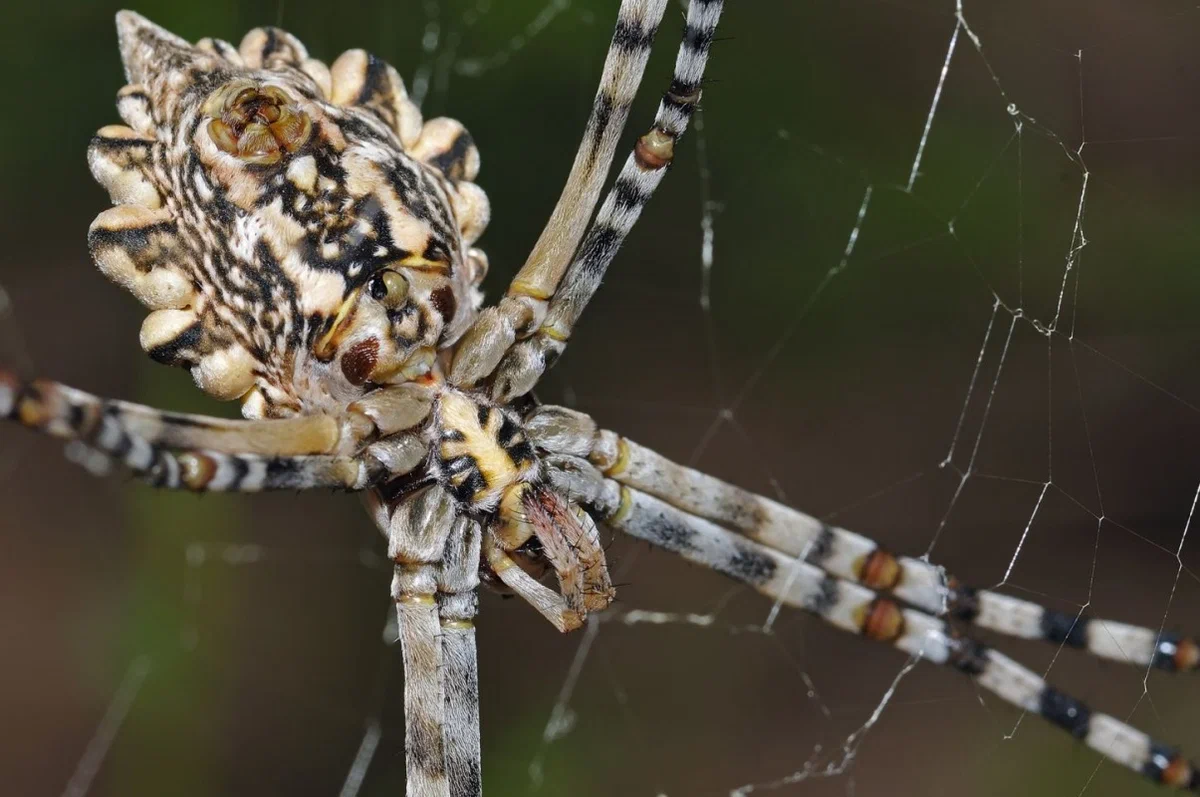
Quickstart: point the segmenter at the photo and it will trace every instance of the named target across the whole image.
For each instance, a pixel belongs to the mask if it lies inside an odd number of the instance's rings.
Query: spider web
[[[1193,515],[1200,488],[1200,380],[1195,369],[1197,284],[1198,11],[1188,4],[863,2],[728,5],[702,114],[540,398],[573,406],[662,453],[943,566],[964,580],[1068,611],[1194,633],[1200,628]],[[401,673],[386,597],[389,570],[378,539],[352,501],[326,496],[162,496],[115,479],[87,480],[43,441],[4,428],[0,464],[11,550],[4,572],[14,644],[5,666],[4,778],[28,794],[399,794],[403,784]],[[651,795],[850,794],[1156,794],[1157,790],[954,674],[836,630],[660,552],[615,539],[610,550],[619,603],[574,635],[560,638],[526,605],[484,595],[479,630],[485,781],[491,794]],[[151,7],[138,9],[193,39],[275,21],[296,32],[319,57],[362,45],[396,62],[427,114],[462,117],[480,144],[495,220],[483,242],[493,263],[487,294],[500,293],[552,207],[587,112],[616,3],[415,0],[343,9],[289,2],[207,7],[193,17]],[[30,18],[4,50],[46,81],[15,88],[14,107],[43,107],[56,90],[73,118],[48,128],[45,159],[7,158],[12,184],[31,186],[23,202],[9,198],[3,357],[91,391],[210,413],[185,376],[149,365],[133,343],[141,317],[118,290],[100,290],[78,240],[102,200],[84,184],[81,137],[108,118],[116,79],[108,9],[50,23]],[[1200,756],[1187,679],[1096,662],[1080,652],[980,635],[1087,703]],[[667,25],[629,127],[648,122],[676,43]],[[70,43],[92,70],[55,85],[54,56]],[[7,150],[20,151],[28,131],[4,122]],[[80,200],[58,201],[62,185],[79,186]]]

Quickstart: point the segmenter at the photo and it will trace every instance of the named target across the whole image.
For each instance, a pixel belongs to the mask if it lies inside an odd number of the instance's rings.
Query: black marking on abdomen
[[[371,101],[377,97],[381,99],[391,94],[390,85],[385,93],[382,87],[386,84],[386,62],[372,54],[368,53],[366,69],[363,78],[363,85],[354,104],[364,106],[368,105]],[[383,120],[391,126],[391,120]]]
[[[203,333],[203,326],[197,321],[185,329],[173,339],[148,351],[148,355],[157,362],[168,365],[191,365],[191,359],[184,354],[188,350],[194,350],[199,346]]]
[[[123,227],[116,229],[101,227],[95,227],[88,233],[88,247],[94,251],[112,246],[116,246],[125,249],[133,256],[150,244],[150,236],[157,233],[174,234],[177,229],[176,224],[172,221],[164,221],[142,226]]]
[[[431,158],[426,162],[439,170],[451,181],[457,182],[465,178],[465,162],[474,145],[473,139],[467,131],[463,130],[459,134],[445,151]]]

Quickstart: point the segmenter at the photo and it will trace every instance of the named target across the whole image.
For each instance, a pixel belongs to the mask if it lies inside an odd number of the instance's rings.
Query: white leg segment
[[[481,530],[478,523],[466,517],[458,517],[449,536],[438,580],[438,609],[441,627],[445,708],[444,740],[446,771],[450,797],[477,797],[482,793],[480,746],[479,685],[474,620],[478,607],[478,571],[481,549]]]
[[[441,563],[456,519],[454,502],[441,487],[432,486],[405,498],[394,511],[388,531],[389,556],[395,563],[392,591],[396,604],[405,675],[405,704],[407,797],[449,797],[444,736],[446,725],[446,697],[443,683],[444,657],[442,646],[442,628],[436,596]]]

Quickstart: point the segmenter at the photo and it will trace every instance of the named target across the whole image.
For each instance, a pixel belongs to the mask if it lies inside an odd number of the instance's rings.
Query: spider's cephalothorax
[[[329,66],[308,56],[302,44],[284,31],[268,28],[251,31],[238,48],[211,38],[192,45],[130,12],[117,19],[128,84],[117,95],[124,124],[102,128],[92,142],[88,156],[94,175],[109,190],[116,207],[101,214],[92,226],[89,243],[99,268],[152,309],[141,330],[141,344],[155,360],[187,366],[202,389],[222,399],[242,398],[246,417],[277,417],[333,410],[377,385],[406,381],[429,371],[437,349],[459,338],[475,314],[486,261],[481,251],[469,248],[482,232],[489,215],[487,198],[472,181],[478,169],[478,153],[462,125],[446,118],[424,122],[393,68],[360,50],[347,51]]]

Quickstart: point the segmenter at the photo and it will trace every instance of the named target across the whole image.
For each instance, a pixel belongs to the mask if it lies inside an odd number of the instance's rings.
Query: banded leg
[[[782,603],[812,613],[835,627],[893,646],[913,656],[953,668],[1012,705],[1045,718],[1103,756],[1159,784],[1200,793],[1200,775],[1194,765],[1170,747],[1114,717],[1096,711],[1045,682],[1041,677],[1004,655],[954,631],[943,620],[916,609],[907,608],[863,586],[831,576],[819,568],[727,530],[707,520],[690,515],[664,501],[606,478],[581,459],[568,468],[552,465],[553,478],[574,487],[590,484],[589,501],[598,518],[617,530],[679,554],[690,561],[725,574]]]
[[[619,173],[581,247],[551,299],[545,318],[534,334],[513,346],[501,361],[491,387],[492,399],[506,403],[531,391],[544,372],[560,356],[579,317],[598,288],[606,270],[664,176],[673,158],[674,150],[700,100],[701,86],[710,48],[722,10],[722,0],[690,0],[684,36],[678,51],[672,81],[660,104],[651,128],[641,137]]]
[[[118,402],[109,402],[53,382],[20,383],[5,372],[0,372],[0,416],[59,438],[78,441],[125,466],[140,479],[155,487],[201,491],[257,492],[267,490],[332,488],[357,490],[365,488],[376,475],[364,460],[349,456],[288,454],[289,449],[305,449],[328,440],[330,418],[316,417],[311,424],[286,421],[231,421],[222,419],[162,413],[146,407]],[[271,449],[271,443],[278,443],[284,454],[275,456],[189,448],[177,452],[166,448],[190,441],[205,441],[230,446],[244,441],[251,450]]]
[[[344,453],[355,451],[359,443],[375,435],[385,436],[419,425],[430,413],[431,398],[425,385],[411,384],[385,387],[349,405],[343,419],[327,415],[311,415],[280,419],[236,420],[199,415],[169,412],[130,402],[108,399],[49,380],[22,381],[14,374],[0,367],[0,416],[65,440],[86,438],[103,418],[120,427],[122,433],[152,445],[173,448],[200,448],[219,452],[279,456]]]
[[[438,608],[442,634],[443,672],[443,688],[445,699],[445,722],[443,738],[448,786],[450,797],[476,797],[482,793],[481,768],[478,671],[474,622],[478,607],[477,591],[482,532],[478,522],[460,516],[456,521],[448,539],[438,579]]]
[[[1195,640],[1132,625],[1054,611],[1027,600],[964,586],[929,561],[893,555],[869,538],[841,528],[830,526],[808,515],[676,463],[609,430],[600,430],[589,416],[566,408],[543,406],[534,411],[525,423],[531,442],[544,449],[587,458],[606,475],[620,483],[666,501],[693,516],[702,517],[792,557],[800,557],[834,575],[892,595],[920,610],[1015,637],[1044,640],[1082,649],[1098,657],[1171,671],[1200,669],[1200,647]]]
[[[417,464],[414,456],[423,451],[418,434],[401,433],[420,425],[430,413],[431,397],[422,385],[404,385],[380,389],[351,404],[341,419],[322,414],[285,419],[237,420],[169,412],[129,402],[105,399],[47,379],[27,382],[0,368],[0,417],[61,439],[72,440],[121,463],[142,480],[156,487],[212,491],[252,492],[283,489],[296,490],[325,488],[362,490],[383,476],[401,474]],[[386,437],[362,449],[364,441],[375,437]]]
[[[332,453],[337,446],[341,432],[338,421],[331,416],[317,415],[278,420],[232,420],[207,416],[166,412],[142,405],[103,398],[56,382],[46,380],[22,381],[10,372],[0,369],[0,417],[10,418],[28,427],[65,439],[86,439],[103,420],[121,430],[122,434],[149,444],[175,448],[200,448],[231,453],[283,455]]]
[[[470,387],[489,375],[513,341],[539,326],[545,313],[547,300],[554,292],[575,251],[591,217],[610,166],[633,99],[640,83],[667,0],[622,0],[601,80],[580,146],[558,202],[527,259],[499,305],[484,310],[460,342],[448,374],[452,384]]]
[[[404,700],[405,704],[407,797],[449,797],[444,738],[447,702],[444,687],[444,655],[442,645],[442,629],[436,597],[441,561],[455,525],[455,506],[450,496],[438,486],[432,486],[405,498],[397,507],[387,529],[389,557],[396,563],[391,591],[396,604],[405,676]]]

